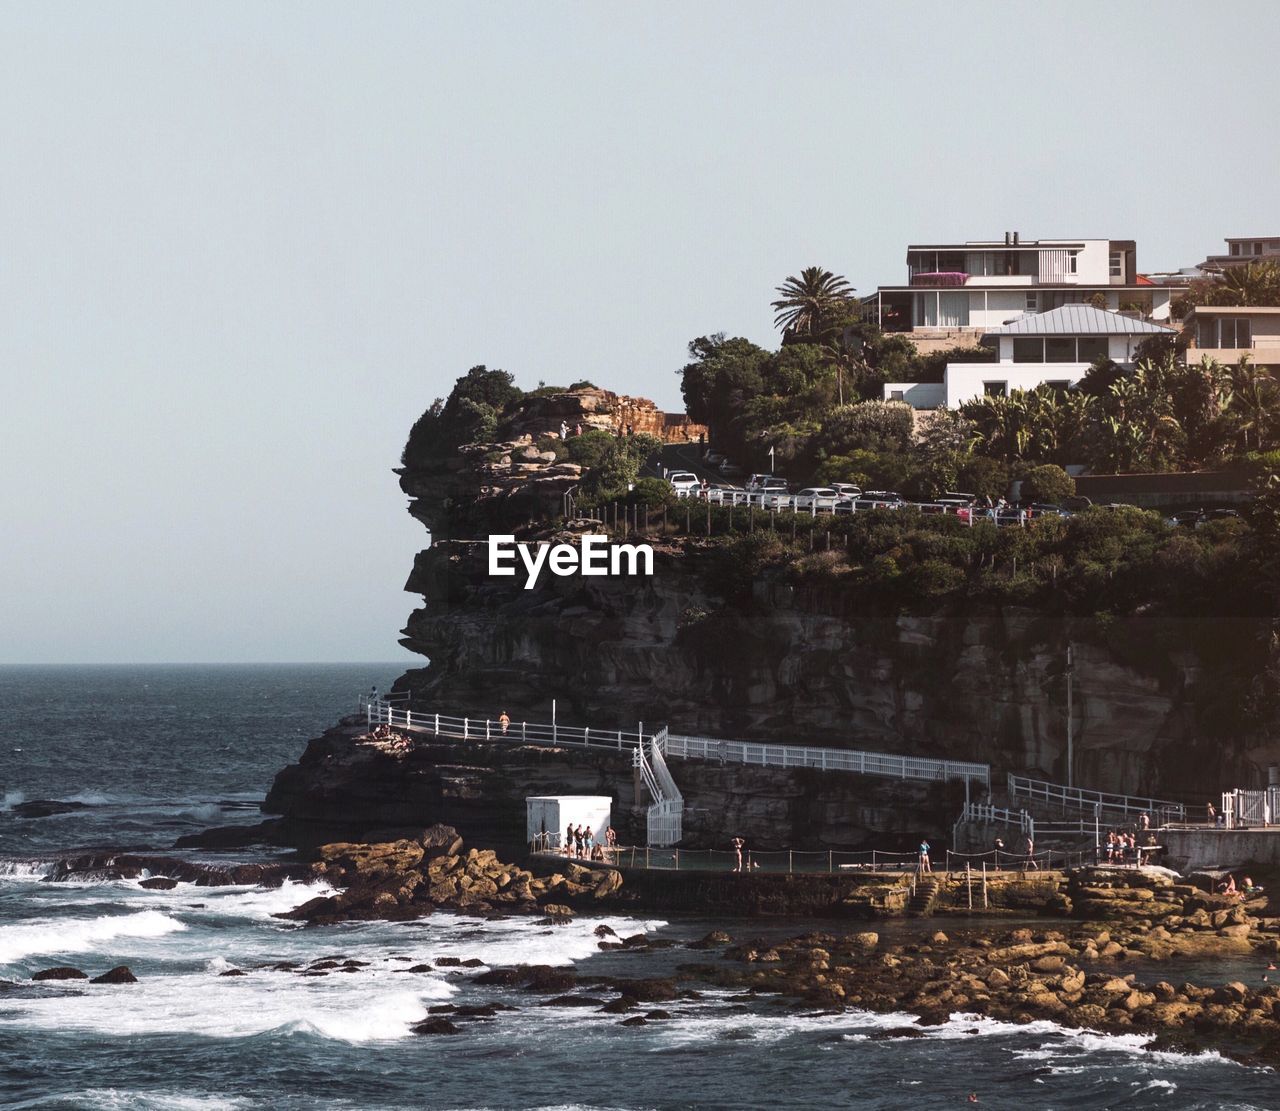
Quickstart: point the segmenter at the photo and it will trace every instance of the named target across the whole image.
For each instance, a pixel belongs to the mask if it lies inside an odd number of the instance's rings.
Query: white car
[[[834,482],[830,484],[830,488],[836,491],[841,499],[853,499],[861,496],[863,491],[859,486],[849,483]]]
[[[667,481],[678,495],[686,495],[701,488],[701,481],[693,472],[681,471],[670,472],[667,477]]]
[[[840,498],[840,494],[833,487],[812,487],[800,490],[796,495],[794,500],[796,509],[805,509],[813,511],[834,511],[837,502]]]
[[[752,474],[744,486],[748,491],[758,493],[785,494],[789,492],[787,481],[783,477],[771,475]]]

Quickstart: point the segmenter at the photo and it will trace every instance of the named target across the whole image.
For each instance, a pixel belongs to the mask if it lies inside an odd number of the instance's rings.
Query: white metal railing
[[[1007,780],[1009,798],[1041,801],[1067,809],[1083,810],[1089,813],[1107,814],[1136,818],[1145,813],[1149,815],[1154,825],[1163,825],[1173,821],[1182,822],[1186,820],[1186,808],[1184,804],[1154,798],[1131,796],[1082,789],[1016,775],[1009,773]]]
[[[1024,810],[1016,811],[987,804],[966,802],[963,807],[959,821],[986,824],[999,824],[1017,827],[1019,831],[1034,838],[1035,826],[1033,818]]]
[[[370,726],[382,724],[395,728],[465,740],[496,740],[623,751],[636,748],[642,741],[652,739],[667,757],[702,759],[738,764],[790,768],[811,768],[909,780],[938,781],[971,781],[989,787],[991,771],[989,764],[943,760],[889,753],[725,740],[706,737],[671,735],[664,729],[648,734],[640,722],[636,730],[611,730],[510,720],[504,727],[499,720],[453,716],[389,705],[383,700],[362,700],[362,707]]]
[[[665,737],[665,754],[670,757],[701,759],[729,763],[790,768],[806,767],[899,779],[934,781],[959,780],[978,782],[989,788],[991,770],[989,764],[945,760],[888,753],[725,740],[713,738],[670,734]]]
[[[633,754],[633,764],[638,769],[652,800],[647,810],[647,841],[650,846],[667,847],[677,844],[682,839],[683,797],[668,769],[662,751],[666,733],[665,728],[650,739],[647,755],[645,744],[637,745]]]
[[[364,699],[362,709],[370,726],[385,725],[394,728],[465,740],[502,740],[525,743],[586,747],[619,751],[635,748],[644,736],[643,723],[638,723],[638,730],[610,730],[542,723],[508,721],[504,724],[500,719],[461,717],[394,706],[381,699],[375,702]]]
[[[820,514],[853,515],[873,509],[893,509],[914,508],[927,515],[954,515],[969,524],[986,520],[1002,526],[1025,527],[1046,514],[1042,511],[959,505],[952,503],[888,500],[871,497],[840,498],[833,505],[828,497],[816,501],[810,497],[801,498],[796,495],[763,491],[704,489],[695,487],[672,490],[677,500],[697,500],[720,506],[751,506],[771,512],[808,512],[812,517]]]
[[[1222,812],[1226,829],[1236,829],[1280,824],[1280,786],[1261,789],[1236,789],[1222,794]]]

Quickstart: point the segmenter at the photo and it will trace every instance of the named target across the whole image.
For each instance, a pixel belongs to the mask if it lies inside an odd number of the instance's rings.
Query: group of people
[[[1237,885],[1234,874],[1228,873],[1225,879],[1218,883],[1217,888],[1219,893],[1225,895],[1242,899],[1249,898],[1263,893],[1263,887],[1255,884],[1248,875],[1242,876],[1241,884]]]
[[[567,440],[570,435],[570,429],[566,422],[562,421],[560,425],[560,436],[561,440]],[[583,432],[582,423],[577,423],[573,426],[572,433],[573,436],[581,436]]]
[[[1035,844],[1031,835],[1025,833],[1022,837],[1021,865],[1023,871],[1030,870],[1039,870],[1039,865],[1035,857]],[[997,835],[993,843],[995,862],[997,869],[1001,866],[1001,854],[1005,853],[1006,857],[1014,855],[1007,848],[1003,839]]]
[[[590,826],[570,824],[566,829],[564,848],[566,857],[602,861],[608,861],[617,844],[616,834],[612,826],[606,828],[601,841],[597,841]]]
[[[1139,845],[1135,832],[1110,830],[1104,846],[1105,859],[1108,864],[1131,864],[1140,865],[1143,846]]]

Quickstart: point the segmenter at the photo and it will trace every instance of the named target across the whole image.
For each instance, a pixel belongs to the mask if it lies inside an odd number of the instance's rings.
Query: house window
[[[1206,349],[1217,347],[1217,321],[1211,318],[1204,318],[1197,321],[1197,346]]]
[[[1220,320],[1219,347],[1226,348],[1251,348],[1251,321],[1247,318],[1239,318],[1225,317]]]
[[[1070,382],[1066,380],[1045,381],[1044,385],[1056,393],[1060,394],[1064,394],[1068,392],[1070,388]]]
[[[1111,278],[1123,280],[1124,276],[1124,253],[1121,251],[1110,251],[1109,272]]]
[[[1007,381],[983,381],[984,395],[994,397],[1002,397],[1007,396]]]
[[[1069,251],[1067,257],[1067,273],[1071,275],[1078,275],[1078,251]]]
[[[1075,337],[1062,337],[1054,336],[1046,339],[1044,361],[1050,363],[1069,363],[1075,361],[1076,351]]]
[[[1109,357],[1109,348],[1107,336],[1083,336],[1077,338],[1077,348],[1076,361],[1082,363],[1095,363],[1098,359]]]
[[[1230,254],[1233,256],[1238,256],[1240,253],[1240,244],[1236,243],[1230,243]]]
[[[1253,245],[1253,254],[1261,254],[1262,250],[1262,244],[1259,242],[1255,242]]]
[[[1026,312],[1037,312],[1037,294],[1034,292],[1026,292],[1024,306]]]
[[[904,390],[891,390],[890,396],[890,400],[899,402],[904,401]]]
[[[1013,341],[1013,362],[1018,363],[1044,363],[1044,343],[1041,338],[1015,337]]]

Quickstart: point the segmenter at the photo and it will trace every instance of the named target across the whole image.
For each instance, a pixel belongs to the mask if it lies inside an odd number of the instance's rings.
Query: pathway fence
[[[1097,815],[1106,820],[1117,817],[1136,821],[1143,813],[1149,814],[1154,826],[1186,821],[1186,808],[1184,804],[1166,800],[1093,791],[1010,774],[1007,778],[1007,791],[1012,800],[1026,799],[1058,806],[1065,811],[1071,809]]]
[[[699,759],[729,763],[790,768],[805,767],[908,780],[938,781],[957,780],[978,782],[989,788],[991,770],[989,764],[942,760],[888,753],[727,740],[694,736],[668,735],[664,752],[669,756]]]
[[[1230,829],[1271,826],[1280,823],[1280,787],[1273,786],[1262,789],[1236,789],[1222,794],[1222,811],[1225,828]]]
[[[919,872],[919,854],[878,850],[850,851],[750,850],[743,853],[743,871],[754,874],[848,875],[880,873],[913,875]],[[716,873],[734,872],[737,864],[736,854],[730,850],[702,849],[698,850],[675,847],[618,846],[612,849],[604,849],[595,860],[582,863],[603,863],[625,868]],[[966,868],[1018,871],[1029,865],[1025,854],[998,852],[964,854],[947,851],[943,861],[935,863],[933,870],[943,872],[964,872]],[[1090,852],[1037,851],[1033,859],[1035,866],[1043,870],[1076,866],[1092,862],[1094,854]],[[551,853],[531,845],[532,850],[545,855],[564,856],[560,853]]]

